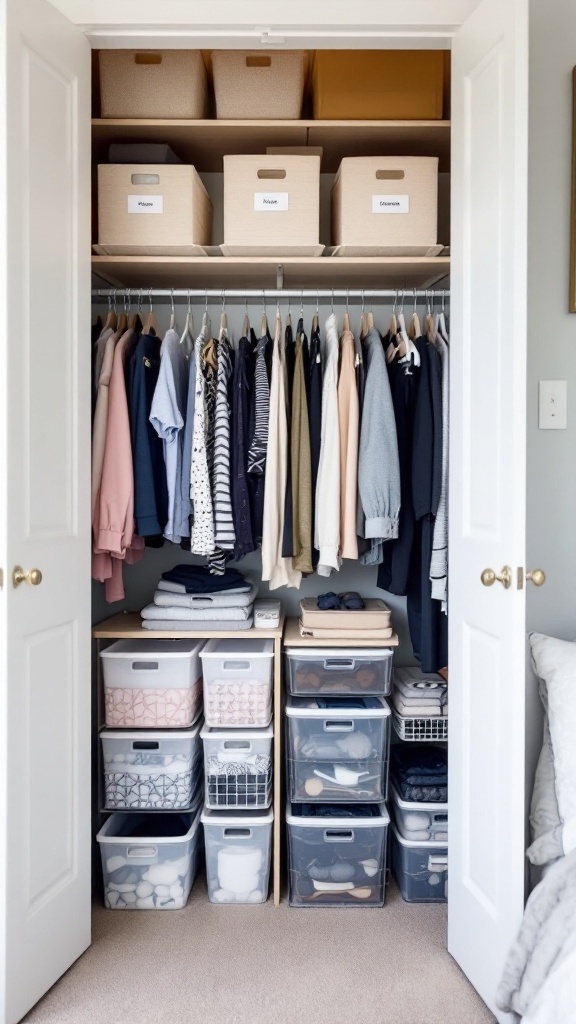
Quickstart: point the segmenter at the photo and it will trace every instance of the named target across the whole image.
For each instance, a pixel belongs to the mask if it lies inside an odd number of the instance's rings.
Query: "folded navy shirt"
[[[162,580],[183,586],[187,593],[206,594],[216,593],[227,590],[235,590],[241,592],[248,592],[252,586],[236,569],[228,568],[223,575],[216,576],[211,574],[208,567],[183,563],[162,574]]]

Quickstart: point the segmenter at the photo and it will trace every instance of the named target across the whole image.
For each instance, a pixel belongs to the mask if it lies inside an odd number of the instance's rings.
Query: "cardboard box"
[[[221,251],[226,255],[320,255],[324,248],[319,244],[320,156],[241,155],[224,157],[224,244]]]
[[[443,50],[410,51],[394,50],[353,51],[337,50],[318,50],[315,55],[312,78],[314,118],[319,119],[337,119],[384,120],[443,119],[445,62]]]

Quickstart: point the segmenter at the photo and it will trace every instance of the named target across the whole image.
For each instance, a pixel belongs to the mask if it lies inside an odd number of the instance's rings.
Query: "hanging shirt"
[[[222,552],[233,552],[235,544],[235,535],[233,519],[230,483],[230,425],[229,384],[232,373],[231,349],[227,337],[222,336],[217,344],[217,358],[218,362],[214,436],[214,459],[212,492],[214,516],[214,532],[216,549]],[[219,565],[225,564],[225,557],[219,560]]]
[[[115,348],[122,336],[121,332],[105,331],[100,336],[100,342],[105,332],[106,337],[102,349],[102,357],[99,361],[98,367],[97,394],[94,414],[92,444],[92,517],[94,517],[95,506],[99,495],[106,440],[109,398],[109,387],[113,365]]]
[[[187,360],[180,344],[180,339],[175,330],[169,329],[164,338],[161,348],[161,361],[158,382],[154,393],[150,415],[150,422],[163,442],[168,498],[168,518],[164,531],[165,538],[175,543],[180,543],[180,535],[177,531],[181,522],[180,493],[180,484],[182,457],[182,432],[187,396],[186,392],[187,378]]]
[[[284,507],[287,467],[286,369],[280,333],[281,329],[278,320],[273,349],[271,375],[269,417],[262,545],[262,579],[269,582],[270,590],[283,586],[300,587],[301,573],[292,569],[292,559],[282,557],[282,545],[284,518]]]
[[[292,397],[295,363],[295,345],[291,324],[287,324],[285,332],[285,343],[284,350],[285,354],[286,376],[287,423],[288,431],[288,450],[287,477],[285,495],[284,522],[284,528],[282,546],[282,557],[291,557],[294,553],[293,531],[292,470],[290,454],[291,448],[292,408]]]
[[[315,501],[317,480],[321,446],[322,389],[322,359],[319,329],[317,329],[311,333],[309,355],[308,402],[310,437],[311,467],[312,519],[311,525],[312,555],[313,565],[316,566],[318,562],[318,552],[314,545],[316,508]]]
[[[340,567],[339,549],[340,545],[340,459],[338,405],[338,368],[339,346],[335,317],[333,313],[327,320],[323,356],[322,404],[321,417],[321,445],[316,488],[315,545],[319,552],[318,575],[330,576],[332,570]]]
[[[359,431],[359,403],[356,378],[354,338],[350,330],[344,330],[340,344],[340,375],[338,385],[338,405],[340,440],[340,530],[341,558],[358,559],[358,548],[356,530],[357,496],[357,474]]]
[[[448,541],[448,505],[449,421],[449,349],[443,337],[437,331],[436,340],[442,367],[442,469],[441,492],[434,525],[430,575],[433,599],[442,601],[442,611],[447,612]]]
[[[257,475],[264,475],[266,463],[268,438],[268,426],[270,406],[270,396],[268,374],[266,363],[266,348],[269,338],[264,336],[257,342],[254,375],[254,387],[255,397],[253,433],[248,456],[248,472]]]
[[[196,382],[191,470],[191,496],[193,508],[193,517],[191,537],[191,552],[197,554],[210,555],[214,548],[214,528],[212,498],[206,446],[206,417],[205,380],[202,368],[202,353],[209,334],[208,324],[205,317],[201,333],[195,343]]]
[[[235,542],[234,557],[237,561],[256,549],[252,531],[252,519],[249,483],[247,473],[247,459],[250,436],[250,387],[251,347],[249,339],[245,337],[240,339],[234,365],[232,393],[232,434],[231,457],[231,487]]]
[[[398,449],[393,405],[384,352],[379,332],[372,327],[365,340],[365,367],[366,373],[358,465],[359,490],[364,518],[362,535],[369,544],[368,550],[360,557],[363,564],[378,564],[383,560],[383,542],[397,537],[401,494]]]
[[[196,375],[196,367],[194,341],[191,337],[189,325],[190,321],[187,317],[185,330],[181,338],[180,344],[187,359],[187,375],[185,421],[183,431],[180,485],[180,510],[181,520],[176,532],[184,539],[182,546],[189,550],[190,524],[190,519],[192,512],[192,507],[190,494],[191,488],[192,439],[194,418]]]
[[[294,553],[292,563],[294,569],[304,573],[313,572],[311,544],[312,504],[310,442],[305,363],[305,336],[303,332],[297,336],[295,350],[295,361],[291,409],[291,427],[290,436],[291,444],[289,456],[293,484],[292,489],[292,512],[291,519],[293,534],[292,549]]]
[[[131,362],[130,389],[130,416],[134,471],[134,512],[137,534],[142,537],[154,537],[163,534],[168,518],[168,496],[163,447],[162,441],[150,421],[151,408],[160,370],[160,339],[153,335],[141,335]]]

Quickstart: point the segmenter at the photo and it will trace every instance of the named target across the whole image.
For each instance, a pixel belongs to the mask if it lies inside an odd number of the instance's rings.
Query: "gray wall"
[[[568,313],[572,112],[572,69],[576,62],[576,4],[571,0],[531,0],[530,53],[529,253],[527,443],[527,568],[542,567],[548,578],[541,590],[527,584],[527,628],[567,639],[576,639],[576,551],[575,532],[576,490],[576,315]],[[538,430],[538,381],[542,379],[565,379],[568,383],[568,429],[564,431]],[[529,783],[540,739],[541,714],[534,677],[527,674],[527,739],[528,779]]]

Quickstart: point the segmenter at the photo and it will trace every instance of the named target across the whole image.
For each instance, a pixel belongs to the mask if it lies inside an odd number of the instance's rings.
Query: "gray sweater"
[[[358,475],[358,485],[364,520],[362,536],[370,543],[368,549],[360,560],[365,564],[379,564],[383,557],[383,541],[398,538],[398,521],[401,497],[399,461],[395,417],[384,351],[380,335],[376,329],[371,329],[365,340],[365,365],[366,375],[359,450]]]

